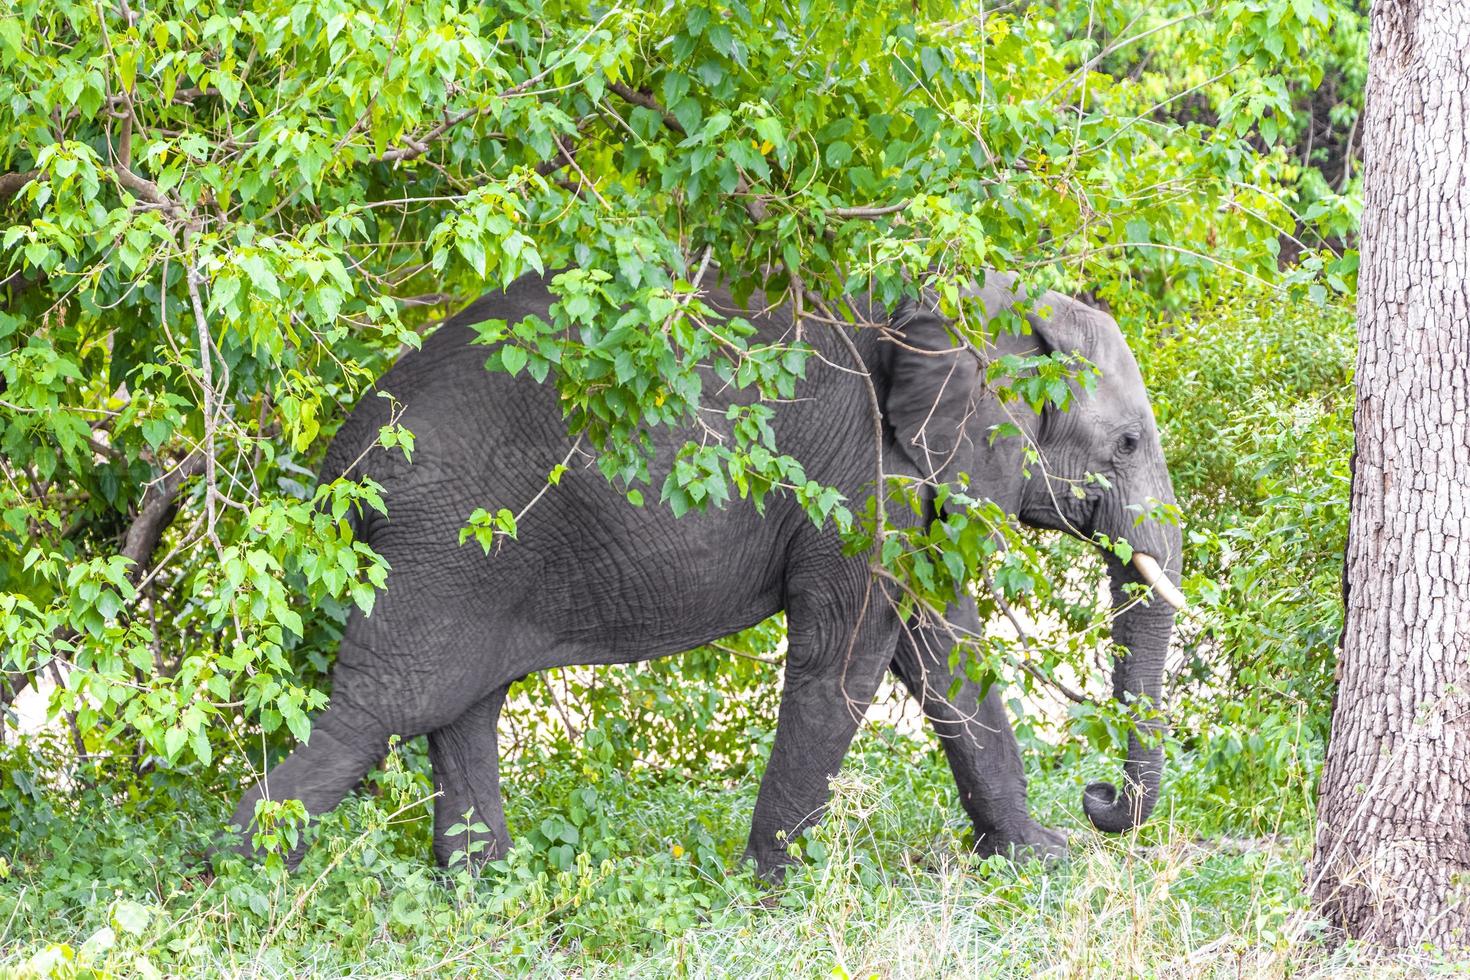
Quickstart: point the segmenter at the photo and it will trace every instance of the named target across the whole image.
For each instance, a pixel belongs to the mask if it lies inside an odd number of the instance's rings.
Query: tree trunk
[[[1373,0],[1365,130],[1365,187],[1359,292],[1356,430],[1357,451],[1345,572],[1346,622],[1335,706],[1319,802],[1319,832],[1307,879],[1318,910],[1350,936],[1389,946],[1470,946],[1470,4],[1463,0]]]

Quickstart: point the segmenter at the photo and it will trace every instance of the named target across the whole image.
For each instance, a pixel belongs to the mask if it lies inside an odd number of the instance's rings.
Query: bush
[[[1187,532],[1186,586],[1198,604],[1181,622],[1182,658],[1169,694],[1181,748],[1191,757],[1187,783],[1176,790],[1218,814],[1223,824],[1252,829],[1307,819],[1329,723],[1335,656],[1342,620],[1340,575],[1346,537],[1352,433],[1354,336],[1352,310],[1346,305],[1295,304],[1256,298],[1199,314],[1186,324],[1156,324],[1135,343],[1154,399]]]

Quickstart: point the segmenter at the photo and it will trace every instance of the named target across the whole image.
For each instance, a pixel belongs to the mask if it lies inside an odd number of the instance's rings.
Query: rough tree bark
[[[1319,802],[1319,834],[1307,878],[1318,910],[1350,936],[1389,946],[1470,946],[1470,4],[1463,0],[1373,0],[1365,129],[1365,188],[1358,309],[1356,460],[1345,571],[1346,621],[1336,701]]]

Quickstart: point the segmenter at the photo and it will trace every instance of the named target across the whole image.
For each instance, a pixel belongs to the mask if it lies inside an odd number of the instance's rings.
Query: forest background
[[[462,971],[864,974],[1312,972],[1350,966],[1359,951],[1322,945],[1301,881],[1332,695],[1351,446],[1353,324],[1367,11],[1343,0],[1022,1],[965,7],[886,0],[644,8],[565,3],[367,5],[346,0],[258,0],[231,12],[185,0],[134,7],[19,0],[0,16],[0,303],[0,699],[0,969],[27,975]],[[426,750],[401,743],[359,796],[307,828],[280,811],[280,834],[319,837],[301,871],[229,865],[209,880],[200,859],[243,783],[308,729],[348,607],[370,608],[386,570],[340,519],[348,506],[376,504],[372,485],[315,483],[315,468],[336,424],[394,358],[457,306],[527,270],[573,267],[555,323],[509,325],[487,366],[553,383],[631,506],[697,508],[761,492],[796,493],[817,520],[844,520],[849,503],[791,480],[791,463],[752,426],[731,445],[687,454],[669,485],[647,486],[638,429],[690,417],[694,364],[724,359],[735,382],[779,392],[803,366],[750,353],[737,323],[699,326],[696,271],[707,261],[818,308],[858,286],[892,299],[921,282],[941,290],[999,267],[1104,304],[1122,324],[1149,385],[1179,499],[1191,610],[1181,618],[1168,681],[1168,767],[1161,811],[1138,833],[1112,840],[1088,831],[1075,806],[1082,784],[1124,743],[1126,720],[1107,701],[1106,606],[1087,544],[1013,530],[1003,558],[956,544],[955,561],[992,579],[996,634],[962,652],[976,674],[1007,683],[1042,819],[1073,832],[1073,860],[1049,871],[966,857],[966,827],[938,746],[894,691],[859,737],[827,821],[796,844],[806,858],[779,889],[762,888],[737,864],[780,686],[781,622],[651,665],[552,672],[521,684],[504,723],[508,817],[519,847],[482,877],[431,867]],[[508,547],[519,502],[491,501],[466,518],[466,547]],[[583,345],[562,327],[631,308],[632,328]],[[1018,365],[1012,384],[1039,403],[1056,397],[1056,365]],[[390,424],[381,450],[412,455],[413,433]],[[935,594],[912,550],[891,561]]]

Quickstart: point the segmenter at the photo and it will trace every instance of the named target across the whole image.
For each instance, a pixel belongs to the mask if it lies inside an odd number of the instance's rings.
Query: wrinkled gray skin
[[[542,279],[529,277],[473,303],[392,368],[378,385],[406,407],[400,422],[417,435],[413,462],[370,448],[388,414],[386,399],[365,397],[331,445],[323,476],[333,478],[352,463],[384,486],[388,515],[363,518],[359,534],[392,564],[387,586],[370,617],[353,611],[340,646],[329,707],[314,721],[313,734],[240,801],[232,823],[246,828],[260,797],[298,798],[313,815],[332,809],[384,755],[389,736],[427,733],[436,786],[435,853],[443,863],[468,840],[446,833],[469,810],[490,830],[480,857],[502,856],[509,846],[499,787],[496,723],[510,684],[532,672],[563,665],[626,663],[675,654],[787,611],[790,642],[775,741],[757,798],[747,853],[766,877],[780,874],[787,839],[820,817],[834,776],[886,669],[892,669],[920,702],[943,744],[981,852],[1060,856],[1066,840],[1031,819],[1018,748],[996,686],[984,696],[967,680],[950,702],[949,642],[932,629],[901,622],[864,556],[844,557],[834,530],[816,527],[788,497],[772,497],[763,520],[746,502],[676,520],[663,506],[631,507],[582,456],[521,520],[518,537],[490,555],[457,540],[470,512],[478,506],[524,507],[571,448],[554,388],[484,370],[487,348],[469,345],[476,321],[546,316],[551,298]],[[954,351],[942,319],[914,304],[905,304],[893,320],[903,346],[869,328],[853,335],[885,412],[883,462],[888,473],[950,481],[967,471],[973,488],[1035,526],[1127,538],[1178,577],[1178,528],[1135,524],[1130,504],[1174,499],[1142,379],[1114,321],[1069,299],[1048,293],[1049,321],[1030,315],[1034,336],[1001,341],[1010,351],[1079,350],[1103,371],[1097,393],[1064,413],[1019,417],[1055,475],[1107,474],[1113,488],[1078,501],[1063,482],[1021,475],[1019,438],[988,442],[989,427],[1006,419],[971,354]],[[871,493],[876,464],[869,396],[845,345],[828,329],[808,324],[804,338],[818,349],[795,401],[778,405],[774,425],[779,448],[801,460],[810,478],[839,488],[855,505]],[[1131,651],[1116,668],[1115,693],[1158,697],[1173,611],[1158,598],[1119,617],[1113,639]],[[1157,799],[1162,753],[1131,743],[1122,789],[1093,783],[1084,794],[1084,812],[1104,831],[1123,831],[1145,818]],[[792,340],[789,310],[752,317],[763,341]],[[689,433],[658,432],[655,488]],[[981,294],[992,313],[1014,299],[994,274]],[[983,627],[966,597],[948,611],[954,623],[977,632]],[[708,374],[706,397],[714,407],[740,396]],[[1116,599],[1138,573],[1109,557]],[[710,305],[738,314],[729,295],[715,290]]]

